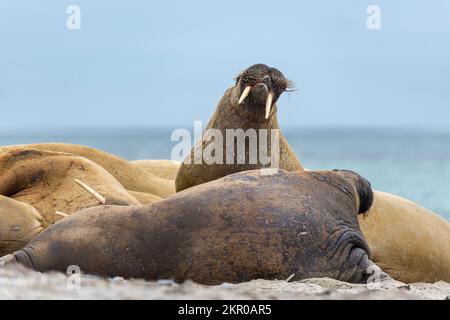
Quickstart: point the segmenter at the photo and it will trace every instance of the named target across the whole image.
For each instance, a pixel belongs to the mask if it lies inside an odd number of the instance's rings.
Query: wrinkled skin
[[[36,144],[0,147],[0,154],[6,152],[17,150],[29,149],[45,151],[66,153],[80,156],[88,159],[96,163],[102,167],[118,180],[123,185],[125,189],[136,192],[152,194],[158,197],[163,198],[175,193],[175,189],[174,182],[167,179],[163,179],[130,163],[127,161],[105,152],[84,146],[78,145],[59,143],[44,143],[42,144]]]
[[[0,154],[0,194],[33,206],[43,218],[48,225],[60,221],[61,217],[54,212],[59,211],[69,215],[79,210],[100,205],[99,201],[74,181],[78,179],[87,184],[105,198],[106,204],[125,205],[136,205],[141,204],[134,197],[130,195],[118,181],[104,169],[97,164],[85,158],[70,154],[24,149],[15,149],[17,150]],[[17,215],[15,219],[20,219]]]
[[[237,77],[235,86],[229,88],[221,99],[206,129],[215,129],[220,130],[225,140],[227,129],[241,129],[245,131],[254,128],[257,132],[257,154],[259,154],[260,139],[258,129],[268,129],[267,140],[267,150],[263,149],[269,157],[272,153],[271,129],[279,129],[276,111],[277,107],[276,102],[282,93],[289,89],[290,83],[279,70],[261,64],[250,67]],[[245,164],[238,164],[236,157],[236,144],[235,148],[235,157],[234,164],[226,164],[226,142],[223,143],[223,164],[208,164],[204,162],[200,164],[189,164],[184,161],[178,173],[175,184],[178,192],[196,185],[214,180],[233,173],[261,168],[270,167],[272,163],[263,163],[258,156],[257,163],[253,164],[249,161],[249,142],[245,141]],[[279,142],[279,168],[291,171],[303,171],[302,165],[280,131]],[[196,150],[205,150],[212,141],[205,133],[203,139],[196,144],[191,152],[190,159],[195,159]],[[265,119],[265,109],[268,93],[273,93],[274,98],[269,119]],[[248,96],[242,103],[238,104],[240,97],[247,86],[253,86]]]
[[[22,248],[43,230],[48,226],[36,209],[29,205],[4,196],[0,196],[0,256],[6,255]]]
[[[111,277],[118,276],[129,278],[191,280],[206,284],[218,284],[224,282],[241,282],[256,279],[285,279],[295,273],[294,280],[315,277],[328,277],[351,282],[365,282],[368,276],[367,268],[375,265],[369,260],[369,249],[359,229],[357,215],[371,206],[373,198],[369,183],[354,172],[318,172],[290,173],[283,170],[263,169],[231,175],[219,180],[192,188],[152,205],[127,207],[99,207],[82,211],[50,227],[23,249],[1,259],[3,264],[17,262],[40,271],[59,270],[65,272],[69,265],[78,265],[83,272]]]

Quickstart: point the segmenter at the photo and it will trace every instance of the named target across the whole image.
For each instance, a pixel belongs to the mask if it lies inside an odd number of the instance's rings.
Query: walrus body
[[[68,266],[77,265],[86,273],[108,276],[120,276],[128,278],[191,280],[206,284],[218,284],[224,282],[240,282],[255,279],[285,279],[293,275],[293,280],[314,277],[330,277],[349,282],[365,282],[375,266],[369,259],[369,250],[358,226],[357,215],[370,207],[373,197],[369,182],[352,172],[316,172],[292,173],[282,170],[263,169],[231,175],[219,180],[195,187],[149,206],[117,207],[103,206],[82,211],[50,227],[23,249],[1,259],[1,263],[17,262],[40,271],[60,270],[65,272]]]
[[[70,154],[26,149],[15,149],[17,150],[0,154],[0,194],[30,205],[34,207],[48,224],[52,224],[61,219],[61,215],[56,212],[60,211],[64,214],[70,214],[79,210],[104,204],[129,205],[136,205],[140,204],[114,177],[96,163],[85,158]],[[86,185],[94,190],[104,199],[103,203],[80,185],[77,181]]]
[[[28,149],[66,153],[80,156],[88,159],[96,163],[102,167],[118,180],[127,190],[151,194],[163,198],[175,193],[175,187],[174,182],[167,179],[163,179],[133,165],[127,161],[105,152],[95,149],[79,145],[58,143],[46,143],[42,144],[36,144],[12,146],[0,147],[0,153],[5,152],[23,149]]]
[[[28,204],[17,201],[8,197],[0,196],[0,256],[6,255],[22,248],[43,230],[48,226],[37,210]]]
[[[173,181],[175,180],[179,169],[181,165],[181,163],[175,161],[169,160],[138,160],[129,162],[133,165],[152,174],[161,178],[166,179]]]
[[[194,147],[189,158],[191,163],[184,161],[181,166],[176,179],[176,191],[178,192],[196,185],[214,180],[233,173],[273,166],[273,163],[262,163],[259,156],[255,163],[251,163],[249,154],[250,148],[254,148],[255,154],[260,155],[261,139],[267,139],[264,155],[272,156],[273,148],[272,130],[279,130],[279,126],[276,113],[276,101],[283,92],[288,89],[289,83],[279,71],[264,65],[255,65],[243,72],[238,78],[235,86],[229,88],[221,99],[205,130],[214,129],[221,131],[222,138],[227,136],[227,130],[241,130],[245,132],[249,129],[256,129],[256,144],[252,146],[248,140],[240,142],[245,149],[245,163],[239,163],[236,144],[230,148],[234,150],[233,163],[229,164],[226,160],[227,152],[226,140],[223,144],[223,157],[219,157],[222,163],[207,164],[203,158],[201,164],[195,164],[196,150],[206,150],[214,140],[209,138],[207,133]],[[278,168],[290,171],[302,171],[303,169],[298,159],[280,131],[278,140],[279,146],[279,159]],[[266,138],[259,135],[262,130],[267,130]],[[272,95],[274,100],[267,101],[268,95]]]
[[[393,278],[408,283],[422,282],[433,283],[439,281],[450,282],[450,224],[438,215],[422,207],[415,203],[397,196],[386,193],[374,191],[374,203],[368,214],[359,217],[360,226],[372,252],[372,260]]]
[[[139,192],[135,191],[129,191],[128,189],[128,193],[132,196],[142,204],[150,204],[161,201],[163,199],[153,194]]]

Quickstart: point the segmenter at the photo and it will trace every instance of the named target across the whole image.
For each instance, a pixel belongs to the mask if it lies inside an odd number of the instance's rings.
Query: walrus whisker
[[[287,80],[287,85],[285,90],[283,91],[290,92],[298,91],[298,88],[295,87],[295,82],[291,80]]]
[[[106,199],[97,192],[92,188],[80,180],[78,179],[74,179],[74,181],[80,185],[83,188],[97,199],[102,205],[106,204]]]
[[[249,93],[252,87],[253,86],[247,86],[244,90],[238,102],[238,106],[239,105],[245,100]]]
[[[267,99],[266,104],[266,108],[265,119],[267,120],[269,117],[272,105],[273,99],[273,94],[271,93],[269,93]]]
[[[65,213],[58,211],[54,211],[54,214],[63,218],[69,217],[69,215]]]

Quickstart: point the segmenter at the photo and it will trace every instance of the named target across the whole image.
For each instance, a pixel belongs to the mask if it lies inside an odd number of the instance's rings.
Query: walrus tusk
[[[69,215],[65,213],[58,211],[54,211],[54,214],[59,216],[63,218],[69,217]]]
[[[102,205],[106,204],[106,199],[93,189],[86,184],[80,180],[76,179],[73,180],[80,185],[82,187],[88,192],[94,196]]]
[[[294,278],[295,274],[295,273],[292,274],[284,281],[288,282],[292,280]]]
[[[266,105],[266,110],[265,119],[267,120],[269,117],[272,105],[273,97],[272,93],[269,93],[267,98]]]
[[[252,87],[251,86],[247,86],[244,90],[239,100],[238,104],[241,104],[245,99],[248,95]]]

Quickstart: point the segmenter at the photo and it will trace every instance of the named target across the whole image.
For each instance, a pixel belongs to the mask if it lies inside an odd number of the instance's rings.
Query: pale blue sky
[[[224,90],[233,83],[233,77],[241,70],[255,63],[265,63],[278,68],[298,84],[299,91],[282,97],[279,103],[279,116],[283,126],[329,125],[334,126],[407,126],[450,127],[450,0],[418,1],[367,1],[363,0],[331,1],[172,1],[38,0],[0,0],[0,128],[14,128],[80,125],[123,126],[192,125],[194,120],[208,120]],[[371,3],[381,6],[382,28],[379,32],[366,29],[366,9]],[[66,8],[71,3],[81,7],[81,31],[69,31],[66,27]]]

